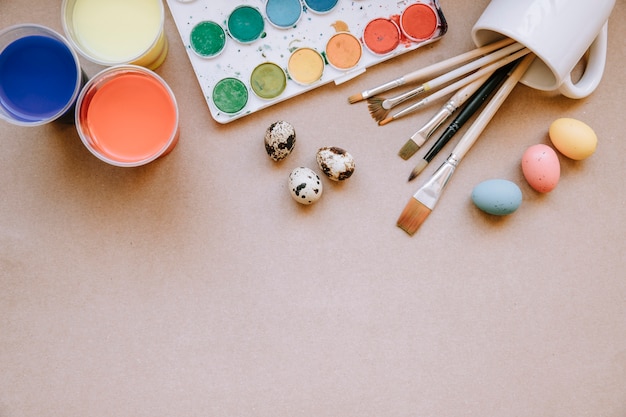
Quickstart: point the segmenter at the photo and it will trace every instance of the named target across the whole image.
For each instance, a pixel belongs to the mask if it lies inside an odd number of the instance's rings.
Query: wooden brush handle
[[[437,74],[448,70],[456,66],[509,45],[514,42],[511,38],[506,38],[501,40],[447,59],[407,74],[402,77],[405,83],[410,83],[431,78]]]
[[[527,48],[521,50],[484,67],[468,76],[455,82],[427,97],[431,100],[436,100],[460,89],[475,81],[489,76],[498,69],[526,55],[530,52]],[[474,92],[472,91],[469,95],[465,94],[465,98],[467,98]]]
[[[471,86],[473,82],[487,78],[498,69],[526,55],[531,51],[525,48],[517,52],[499,60],[475,72],[470,75],[451,84],[439,90],[427,97],[414,104],[407,107],[393,115],[393,119],[397,119],[413,112],[419,109],[433,101],[438,100],[461,89],[469,84]],[[467,94],[458,95],[466,100],[475,90]]]
[[[483,110],[462,137],[452,152],[453,156],[459,161],[461,160],[473,145],[497,111],[521,78],[535,58],[535,55],[531,53],[526,56],[514,69]]]
[[[485,56],[484,56],[442,75],[423,84],[425,91],[437,88],[450,82],[471,72],[502,59],[520,50],[524,49],[524,46],[518,43],[514,43]]]

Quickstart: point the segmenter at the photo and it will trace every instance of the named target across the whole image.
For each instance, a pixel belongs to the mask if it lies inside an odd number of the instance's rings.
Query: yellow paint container
[[[164,8],[162,0],[64,0],[62,7],[62,19],[65,32],[70,41],[80,54],[92,62],[105,66],[124,64],[132,64],[154,69],[162,64],[167,54],[168,45],[164,30]]]
[[[324,59],[319,52],[311,48],[303,47],[295,50],[291,55],[289,59],[287,68],[290,78],[296,82],[303,85],[310,85],[321,79],[324,71],[325,62]]]

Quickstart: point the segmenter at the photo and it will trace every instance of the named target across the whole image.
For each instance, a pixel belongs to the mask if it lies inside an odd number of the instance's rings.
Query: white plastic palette
[[[415,49],[440,38],[447,32],[447,23],[437,0],[403,1],[381,0],[167,0],[168,4],[213,118],[220,123],[227,123],[330,82],[341,83],[363,73],[368,67]],[[197,35],[192,36],[193,29],[214,29],[222,33],[214,39],[199,39]],[[257,39],[245,38],[256,24],[263,26]],[[358,48],[358,55],[348,51],[350,46]],[[212,49],[209,55],[199,45]],[[235,31],[249,31],[244,37]],[[214,40],[225,44],[216,46]],[[337,50],[332,52],[332,44]]]

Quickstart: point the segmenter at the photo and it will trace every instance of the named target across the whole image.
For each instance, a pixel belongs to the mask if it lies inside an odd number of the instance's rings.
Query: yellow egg
[[[586,124],[578,120],[571,118],[559,118],[552,123],[549,128],[549,136],[552,143],[559,152],[568,157],[575,160],[581,160],[590,156],[595,152],[597,145],[597,137],[593,129]]]

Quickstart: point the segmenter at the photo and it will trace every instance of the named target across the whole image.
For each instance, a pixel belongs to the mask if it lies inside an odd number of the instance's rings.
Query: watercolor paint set
[[[447,32],[447,24],[438,0],[403,1],[387,0],[238,0],[166,0],[213,118],[220,123],[227,123],[330,82],[341,83],[360,75],[371,66],[440,39]]]

